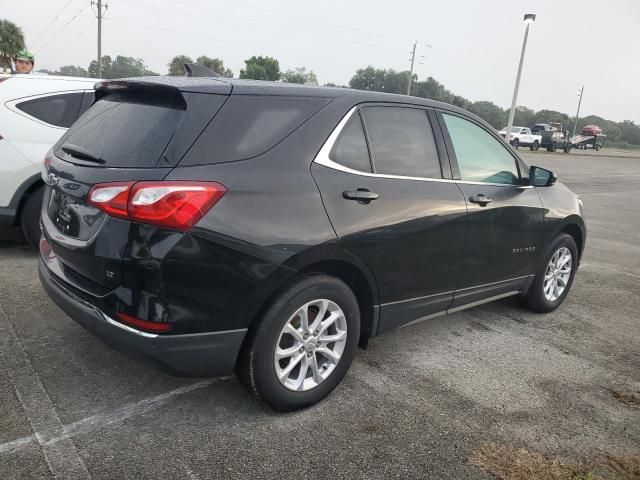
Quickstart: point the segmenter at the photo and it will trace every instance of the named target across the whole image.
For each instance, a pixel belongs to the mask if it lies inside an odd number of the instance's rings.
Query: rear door
[[[443,112],[441,118],[454,175],[468,205],[467,225],[462,267],[452,308],[479,300],[520,290],[535,270],[536,255],[541,243],[543,216],[543,207],[536,189],[528,185],[527,172],[521,172],[521,164],[507,146],[481,124],[456,114]]]
[[[318,185],[331,222],[344,247],[367,265],[377,280],[381,302],[380,333],[422,317],[445,310],[452,300],[462,247],[466,209],[464,198],[454,182],[446,178],[451,176],[449,164],[440,162],[444,149],[441,136],[434,136],[427,108],[373,105],[354,109],[341,122],[320,151],[312,167],[312,173]]]

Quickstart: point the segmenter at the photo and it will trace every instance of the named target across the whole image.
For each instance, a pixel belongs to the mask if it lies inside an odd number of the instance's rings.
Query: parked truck
[[[518,126],[513,126],[511,130],[510,143],[516,150],[521,146],[529,146],[530,150],[535,151],[541,146],[541,135],[531,133],[532,132],[530,128]],[[497,133],[506,138],[506,127]]]
[[[551,122],[549,123],[539,123],[534,125],[531,130],[535,135],[541,135],[540,146],[547,149],[550,152],[554,152],[558,149],[562,149],[565,153],[569,153],[573,145],[569,136],[569,131],[561,129],[563,124]]]

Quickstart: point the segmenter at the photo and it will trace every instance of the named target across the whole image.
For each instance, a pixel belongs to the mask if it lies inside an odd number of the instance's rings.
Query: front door
[[[337,127],[342,130],[332,146],[331,139],[319,154],[312,168],[312,173],[318,185],[331,222],[345,249],[362,260],[372,272],[378,284],[380,301],[380,333],[425,316],[446,310],[452,300],[463,242],[466,212],[465,200],[456,184],[452,180],[444,181],[437,148],[426,109],[395,106],[369,106],[354,112]],[[447,163],[445,172],[451,174]]]
[[[505,295],[521,290],[535,271],[537,254],[541,244],[543,217],[543,207],[537,191],[521,179],[521,166],[507,146],[481,125],[454,114],[442,113],[443,124],[449,152],[458,182],[459,187],[467,201],[468,211],[463,258],[464,265],[458,280],[453,308],[493,296]]]

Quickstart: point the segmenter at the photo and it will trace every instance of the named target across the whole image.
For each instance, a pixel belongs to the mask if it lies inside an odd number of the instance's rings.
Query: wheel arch
[[[30,195],[39,188],[44,187],[44,182],[40,173],[31,176],[24,181],[16,190],[10,202],[10,207],[15,209],[15,215],[12,223],[15,225],[19,224],[25,202]]]
[[[358,258],[351,259],[347,253],[324,258],[314,255],[307,258],[305,263],[296,262],[295,270],[289,268],[286,277],[274,279],[273,286],[263,298],[259,301],[260,305],[252,316],[249,325],[249,331],[244,343],[248,342],[265,312],[273,302],[292,282],[305,275],[324,274],[335,277],[343,281],[354,293],[358,302],[361,316],[361,324],[359,346],[366,347],[368,339],[376,335],[379,323],[378,294],[377,284],[371,273],[363,266],[357,264]]]
[[[584,227],[581,227],[578,222],[574,219],[567,222],[558,230],[557,234],[564,233],[570,235],[574,240],[578,249],[579,255],[579,261],[581,260],[583,253],[584,249],[585,237]]]

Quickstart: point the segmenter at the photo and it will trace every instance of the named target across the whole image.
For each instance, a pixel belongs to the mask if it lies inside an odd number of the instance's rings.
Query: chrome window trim
[[[502,187],[533,188],[533,186],[525,186],[513,184],[509,184],[467,181],[450,179],[442,179],[423,177],[406,176],[359,171],[342,165],[332,160],[329,155],[336,141],[346,124],[350,119],[358,110],[361,106],[357,105],[348,111],[331,133],[314,158],[312,162],[329,168],[347,173],[368,177],[433,182],[479,185],[498,186]]]

